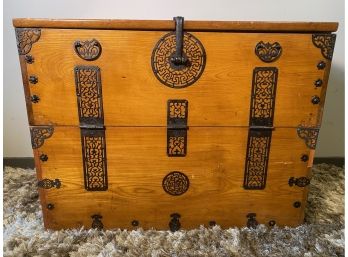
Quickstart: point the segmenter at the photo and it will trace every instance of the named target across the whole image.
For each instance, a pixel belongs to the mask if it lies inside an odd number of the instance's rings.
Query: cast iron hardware
[[[188,100],[176,99],[174,100],[168,100],[167,103],[167,155],[170,157],[182,157],[186,156],[187,150],[187,134],[188,126],[187,128],[188,110]]]
[[[256,67],[253,72],[253,76],[250,111],[249,126],[248,140],[246,154],[245,171],[243,189],[254,189],[261,190],[265,188],[266,184],[267,172],[269,155],[273,126],[275,101],[277,84],[278,69],[274,67]]]
[[[294,202],[293,206],[296,208],[300,208],[301,206],[301,202],[297,201],[295,202]]]
[[[81,128],[81,141],[83,158],[84,176],[85,189],[89,191],[105,191],[108,189],[107,168],[106,150],[105,129],[95,129]]]
[[[188,190],[189,186],[189,180],[187,176],[183,173],[178,171],[173,171],[168,174],[164,177],[162,182],[162,186],[165,192],[169,194],[174,196],[178,196],[183,194]]]
[[[48,160],[48,156],[45,154],[41,154],[40,157],[39,157],[42,162],[46,162]]]
[[[307,147],[311,149],[315,149],[316,147],[317,140],[319,133],[320,128],[318,127],[308,127],[301,125],[299,125],[297,129],[297,133],[300,138],[304,140]]]
[[[139,221],[138,220],[134,220],[131,222],[132,226],[136,226],[134,227],[139,226]]]
[[[39,96],[35,95],[32,95],[31,98],[31,102],[36,103],[38,103],[40,100]]]
[[[213,227],[214,226],[216,225],[216,221],[209,221],[209,226]]]
[[[206,55],[204,47],[196,37],[189,33],[183,31],[183,25],[184,21],[183,17],[177,17],[173,19],[176,23],[176,32],[171,32],[163,36],[158,42],[154,48],[152,53],[151,60],[152,69],[157,79],[163,84],[172,88],[183,88],[191,85],[199,79],[204,70],[206,62]]]
[[[247,227],[250,228],[256,228],[258,224],[257,220],[256,219],[256,213],[248,213],[246,217],[247,217],[248,221],[247,219]]]
[[[52,126],[32,126],[34,127],[30,127],[31,140],[32,148],[35,149],[39,148],[40,147],[44,144],[44,140],[49,138],[53,135],[54,129]]]
[[[309,156],[307,154],[303,154],[301,157],[301,161],[306,162],[309,160]]]
[[[48,203],[50,204],[46,204],[48,205],[46,206],[48,210],[53,210],[54,208],[54,204]]]
[[[61,187],[61,183],[59,179],[52,180],[48,179],[43,179],[38,182],[38,187],[45,189],[49,189],[55,187],[58,189]]]
[[[24,55],[30,52],[33,43],[37,42],[39,39],[41,34],[41,30],[40,29],[28,28],[17,28],[15,29],[16,33],[17,46],[19,55]]]
[[[315,87],[321,87],[323,83],[324,82],[320,79],[317,79],[314,83]]]
[[[319,104],[320,102],[320,98],[317,96],[313,96],[311,102],[314,104]]]
[[[326,67],[326,63],[324,61],[320,61],[317,65],[317,68],[320,70],[324,69]]]
[[[333,53],[335,45],[336,38],[336,34],[313,34],[312,37],[313,44],[317,47],[321,49],[322,56],[329,60],[332,60]]]
[[[252,89],[251,97],[250,114],[249,126],[265,126],[269,127],[273,126],[275,103],[277,84],[278,73],[278,69],[274,67],[256,67],[253,72]]]
[[[262,41],[261,41],[256,45],[255,50],[255,54],[264,62],[269,63],[277,60],[280,56],[282,52],[282,48],[280,44],[278,42],[272,43],[268,43],[270,42],[265,43]]]
[[[75,80],[78,110],[79,119],[80,123],[80,127],[97,128],[102,128],[104,123],[103,107],[102,96],[102,90],[100,70],[98,66],[76,66],[74,70],[75,72]]]
[[[35,84],[38,83],[38,77],[34,75],[30,75],[29,80],[29,81],[31,84]]]
[[[25,59],[26,63],[30,64],[34,63],[34,57],[31,55],[25,55]]]
[[[92,61],[98,59],[101,54],[102,50],[101,44],[95,39],[91,39],[93,40],[88,40],[82,41],[78,40],[74,42],[74,48],[77,55],[84,60],[88,61]]]
[[[300,177],[298,178],[290,177],[289,182],[288,182],[291,187],[295,185],[299,187],[304,187],[310,184],[310,179],[309,179],[306,177]]]
[[[170,61],[176,66],[185,65],[186,65],[188,60],[184,54],[183,49],[183,28],[184,18],[179,16],[173,18],[176,24],[176,50],[172,56]]]
[[[260,190],[264,189],[266,185],[267,172],[268,164],[272,133],[272,129],[264,129],[260,130],[254,129],[249,129],[248,138],[245,168],[244,185],[244,189],[254,190],[252,189]]]
[[[179,219],[181,216],[181,215],[177,213],[174,213],[169,216],[172,218],[170,222],[169,223],[169,227],[171,232],[174,232],[179,230],[181,226],[181,224],[179,220]]]
[[[101,220],[102,218],[102,216],[97,214],[95,214],[91,216],[92,220],[92,225],[90,226],[94,229],[102,230],[103,228],[103,224]]]
[[[270,220],[269,222],[269,226],[271,226],[271,227],[275,226],[276,222],[274,220]]]

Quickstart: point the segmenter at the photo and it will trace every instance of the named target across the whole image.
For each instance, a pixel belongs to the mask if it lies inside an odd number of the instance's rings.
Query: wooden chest
[[[272,226],[296,226],[303,222],[311,166],[322,117],[325,96],[335,41],[336,23],[223,22],[183,21],[183,17],[177,17],[172,21],[83,20],[58,20],[14,19],[33,149],[45,227],[53,229],[78,227],[111,228],[149,228],[177,230],[195,228],[202,224],[208,226],[219,225],[225,228],[233,226],[255,226],[260,223]]]

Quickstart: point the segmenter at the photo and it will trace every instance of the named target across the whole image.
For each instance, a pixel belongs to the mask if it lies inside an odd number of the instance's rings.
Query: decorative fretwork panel
[[[162,182],[162,186],[165,192],[169,194],[174,196],[178,196],[183,194],[188,190],[189,186],[189,180],[187,176],[183,173],[178,171],[175,171],[171,172],[165,176]]]
[[[299,125],[297,129],[297,133],[300,138],[304,140],[307,147],[311,149],[315,149],[316,147],[317,141],[319,134],[320,129],[319,127],[311,126]]]
[[[321,49],[321,52],[324,57],[329,60],[332,60],[332,58],[334,50],[336,38],[336,34],[313,34],[312,37],[313,44],[317,47]]]
[[[91,191],[102,191],[107,190],[108,186],[107,177],[107,164],[106,153],[105,130],[103,129],[81,129],[81,138],[83,157],[84,175],[85,185],[85,189]]]
[[[175,65],[169,60],[174,56],[176,49],[176,35],[172,31],[161,38],[156,45],[153,51],[151,60],[153,72],[158,80],[166,86],[174,88],[183,88],[191,85],[199,79],[203,72],[205,67],[206,57],[205,49],[199,40],[191,34],[185,32],[183,35],[183,55],[189,61],[184,65]]]
[[[39,148],[40,147],[44,144],[44,141],[52,136],[54,131],[54,127],[52,126],[32,126],[34,127],[30,127],[31,140],[32,148],[35,149]]]
[[[104,122],[103,110],[102,95],[102,91],[100,71],[99,67],[95,66],[76,66],[75,69],[75,75],[76,93],[77,97],[79,118],[81,126],[102,126]]]
[[[256,67],[253,72],[252,90],[251,97],[250,117],[249,126],[273,126],[273,122],[275,106],[276,89],[277,85],[278,69],[274,67]]]
[[[41,35],[41,29],[33,28],[16,28],[16,32],[17,46],[19,55],[25,55],[29,53],[32,47],[33,43],[34,43],[38,41]]]
[[[277,42],[273,43],[268,43],[270,42],[265,43],[262,41],[261,41],[256,45],[255,50],[255,54],[263,61],[268,63],[271,62],[275,61],[280,57],[282,50],[282,49],[281,45]]]
[[[188,107],[188,101],[180,99],[178,100],[168,100],[167,105],[168,110],[167,111],[167,155],[173,157],[177,156],[178,157],[186,156],[187,146],[187,129]]]
[[[247,148],[245,169],[244,186],[245,189],[264,189],[266,184],[267,170],[271,141],[272,131],[268,129],[259,130],[251,129],[249,130]]]

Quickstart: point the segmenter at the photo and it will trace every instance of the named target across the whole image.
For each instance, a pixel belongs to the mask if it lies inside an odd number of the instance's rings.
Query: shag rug
[[[201,227],[195,230],[174,232],[150,230],[146,231],[141,229],[130,231],[117,229],[104,231],[77,229],[73,230],[47,231],[43,228],[41,209],[39,205],[35,174],[33,170],[17,169],[6,167],[4,173],[4,256],[26,257],[31,256],[70,256],[74,257],[105,256],[169,256],[181,257],[192,256],[225,256],[252,257],[257,256],[292,257],[303,256],[308,257],[321,256],[325,257],[344,256],[344,169],[325,164],[320,164],[313,168],[313,176],[310,186],[310,192],[306,214],[306,224],[295,228],[281,228],[275,227],[270,229],[262,225],[255,229],[241,228],[232,228],[224,230],[217,226],[210,228]]]

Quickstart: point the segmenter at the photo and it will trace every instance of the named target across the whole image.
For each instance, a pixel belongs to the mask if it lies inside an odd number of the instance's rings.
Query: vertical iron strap
[[[105,129],[85,129],[81,128],[81,139],[83,158],[84,175],[85,189],[89,191],[104,191],[108,189],[107,172],[106,146],[105,137]]]
[[[267,172],[273,125],[275,104],[276,90],[277,85],[278,69],[274,67],[256,67],[253,72],[250,113],[248,139],[246,154],[244,181],[243,185],[245,189],[264,189],[266,185]]]
[[[106,146],[104,122],[101,79],[100,70],[98,66],[76,66],[74,70],[75,74],[75,79],[78,111],[80,124],[81,142],[83,162],[84,178],[85,189],[89,191],[104,191],[108,189],[107,172]]]

